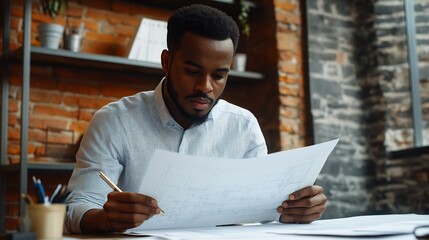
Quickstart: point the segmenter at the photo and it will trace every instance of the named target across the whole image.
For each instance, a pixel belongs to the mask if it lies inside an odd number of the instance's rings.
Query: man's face
[[[166,77],[164,85],[163,94],[167,107],[174,119],[185,128],[189,127],[191,124],[204,122],[207,118],[208,114],[219,99],[226,85],[228,74],[233,57],[234,49],[233,44],[231,39],[223,40],[222,41],[206,38],[190,32],[186,32],[183,36],[180,45],[172,52],[164,51],[162,54],[162,65],[164,73]]]

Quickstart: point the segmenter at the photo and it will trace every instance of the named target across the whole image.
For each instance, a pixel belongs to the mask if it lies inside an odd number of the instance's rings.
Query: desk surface
[[[395,240],[399,239],[404,240],[410,239],[415,240],[413,233],[415,226],[429,225],[429,215],[403,214],[397,214],[393,215],[381,215],[363,216],[315,221],[310,224],[281,224],[277,223],[261,224],[253,224],[241,226],[229,226],[204,228],[147,230],[136,233],[137,236],[118,234],[92,235],[65,235],[63,240],[90,239],[94,240],[97,239],[163,239],[168,240],[219,239],[262,239],[266,240],[275,239],[301,240],[316,239],[334,239],[361,240],[366,239],[389,240]]]

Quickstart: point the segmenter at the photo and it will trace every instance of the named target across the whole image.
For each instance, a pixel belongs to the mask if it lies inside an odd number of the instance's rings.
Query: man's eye
[[[188,69],[186,69],[186,73],[190,75],[195,76],[199,74],[199,71],[192,70]]]
[[[224,76],[222,75],[213,75],[213,79],[216,80],[220,80],[224,78]]]

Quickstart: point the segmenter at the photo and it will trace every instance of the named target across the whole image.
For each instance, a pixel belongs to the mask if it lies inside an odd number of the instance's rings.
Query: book
[[[162,50],[167,48],[167,23],[166,21],[143,18],[137,31],[136,36],[129,51],[128,58],[131,59],[152,62],[157,63],[161,63],[161,54]]]

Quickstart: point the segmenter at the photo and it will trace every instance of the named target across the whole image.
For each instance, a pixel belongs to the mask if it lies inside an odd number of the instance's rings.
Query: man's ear
[[[171,53],[166,49],[164,49],[161,54],[161,61],[162,69],[164,73],[165,76],[168,73],[170,61]]]

